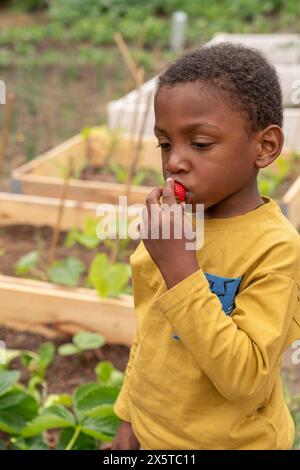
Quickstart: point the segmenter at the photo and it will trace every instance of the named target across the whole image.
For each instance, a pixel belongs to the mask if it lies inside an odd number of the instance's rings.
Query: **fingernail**
[[[166,182],[172,182],[172,178],[170,177],[169,176],[166,180]]]

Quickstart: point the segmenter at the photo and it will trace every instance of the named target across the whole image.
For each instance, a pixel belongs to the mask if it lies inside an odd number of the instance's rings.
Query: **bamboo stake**
[[[137,125],[137,118],[138,110],[140,102],[141,94],[141,86],[143,82],[144,74],[144,69],[139,69],[138,76],[138,96],[135,105],[135,109],[133,115],[131,130],[130,151],[130,155],[134,155],[132,160],[128,171],[125,189],[125,195],[129,198],[131,192],[132,186],[132,181],[142,148],[143,138],[149,112],[152,94],[151,91],[148,95],[146,107],[146,111],[143,117],[143,120],[139,131],[139,135],[136,145],[134,138]],[[120,238],[117,238],[113,246],[110,257],[110,260],[113,264],[116,260],[119,252],[120,246]]]
[[[125,196],[129,197],[131,190],[133,177],[142,147],[142,142],[146,124],[151,101],[151,93],[149,93],[146,108],[146,112],[143,118],[142,124],[140,129],[137,143],[135,145],[135,136],[137,125],[137,119],[141,96],[141,89],[144,79],[145,72],[142,67],[138,68],[131,56],[129,49],[120,33],[116,33],[114,36],[116,42],[135,82],[137,90],[137,97],[132,118],[130,135],[131,135],[129,148],[130,150],[130,155],[134,154],[134,157],[131,162],[126,181]],[[117,259],[120,247],[120,236],[115,241],[110,256],[110,262],[114,263]],[[143,42],[141,41],[140,45],[142,46]]]
[[[60,233],[62,220],[64,213],[65,199],[66,201],[69,186],[70,178],[72,177],[73,169],[73,162],[71,157],[70,157],[67,164],[67,169],[61,194],[56,223],[53,232],[51,240],[51,244],[50,246],[48,260],[50,266],[55,259],[57,248],[59,235]]]
[[[4,118],[4,122],[2,132],[0,147],[0,174],[1,174],[6,154],[9,138],[9,132],[11,124],[15,100],[15,94],[11,93],[8,97],[8,101]]]
[[[148,119],[151,104],[153,95],[153,91],[150,90],[148,93],[146,104],[145,112],[143,118],[136,145],[133,159],[129,169],[128,175],[126,183],[126,194],[129,198],[132,187],[132,180],[135,174],[136,170],[140,157],[143,146],[143,140]]]
[[[132,57],[128,47],[121,33],[118,32],[114,34],[114,39],[122,55],[124,60],[127,65],[130,72],[135,83],[137,82],[138,78],[138,69]]]
[[[133,59],[129,49],[121,33],[118,32],[114,34],[114,39],[128,68],[134,81],[136,85],[139,81],[139,76],[140,72],[138,68]],[[120,108],[117,113],[116,126],[116,132],[112,132],[112,134],[107,154],[104,161],[104,166],[107,165],[112,155],[115,145],[116,134],[122,122],[123,115],[122,108]],[[142,30],[143,34],[139,39],[139,47],[143,47],[144,42],[145,38],[145,28]]]

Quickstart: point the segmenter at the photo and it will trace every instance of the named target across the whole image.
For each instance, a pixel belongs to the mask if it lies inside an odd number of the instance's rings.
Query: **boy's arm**
[[[131,371],[134,358],[138,344],[138,338],[136,333],[130,352],[129,359],[126,368],[124,380],[122,387],[114,406],[114,410],[118,417],[123,421],[130,422],[130,416],[128,402],[128,379]]]
[[[271,370],[288,344],[300,335],[300,311],[299,284],[285,274],[273,273],[261,275],[254,279],[235,297],[235,309],[231,316],[226,315],[217,296],[210,291],[209,285],[203,271],[200,269],[167,291],[156,300],[155,304],[165,316],[184,345],[190,352],[199,366],[211,380],[219,391],[229,400],[243,400],[255,395],[268,384]],[[294,338],[290,333],[292,322],[295,328]]]

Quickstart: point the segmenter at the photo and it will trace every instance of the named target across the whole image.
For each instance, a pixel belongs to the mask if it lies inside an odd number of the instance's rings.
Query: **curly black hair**
[[[202,81],[224,92],[227,98],[227,104],[233,109],[245,114],[248,118],[250,131],[256,132],[265,128],[272,124],[276,124],[281,127],[283,122],[282,94],[278,76],[275,68],[259,50],[230,42],[225,42],[216,44],[205,45],[180,57],[174,62],[159,76],[156,94],[165,86],[173,86],[180,83]]]

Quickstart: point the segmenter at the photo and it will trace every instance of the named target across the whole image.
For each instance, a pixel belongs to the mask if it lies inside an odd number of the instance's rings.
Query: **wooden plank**
[[[133,301],[129,295],[116,299],[101,299],[95,291],[82,288],[66,288],[43,282],[16,278],[0,275],[0,292],[1,312],[0,323],[5,326],[44,334],[50,337],[66,334],[73,334],[81,330],[95,331],[101,334],[112,344],[122,344],[131,346],[135,330],[135,319]]]
[[[68,158],[73,157],[74,164],[74,168],[79,167],[86,156],[87,144],[85,139],[79,134],[78,134],[31,161],[24,164],[12,171],[12,178],[17,180],[22,174],[43,175],[64,176],[64,171]]]
[[[100,182],[77,180],[70,179],[68,188],[67,198],[79,201],[83,201],[99,203],[119,204],[119,197],[125,194],[125,185],[116,183]],[[63,184],[63,180],[59,178],[45,176],[23,175],[18,178],[20,189],[23,194],[50,197],[56,197],[62,193]],[[131,194],[128,200],[129,204],[144,203],[147,196],[153,188],[144,186],[132,186]]]
[[[33,196],[27,196],[16,194],[4,193],[0,193],[0,225],[24,224],[41,225],[55,225],[57,217],[60,201],[59,199]],[[66,200],[64,206],[64,211],[61,226],[62,230],[68,230],[74,227],[82,228],[87,217],[96,217],[97,204]]]
[[[29,224],[38,226],[45,225],[53,226],[56,222],[60,203],[60,199],[34,196],[6,193],[0,193],[0,225],[25,224]],[[97,217],[97,211],[99,204],[89,202],[85,202],[73,200],[65,200],[63,216],[61,226],[62,230],[68,230],[75,227],[83,228],[87,217]],[[140,212],[138,210],[128,213],[128,222]]]
[[[292,185],[282,198],[281,203],[283,210],[288,218],[294,226],[298,229],[300,228],[300,176]]]

